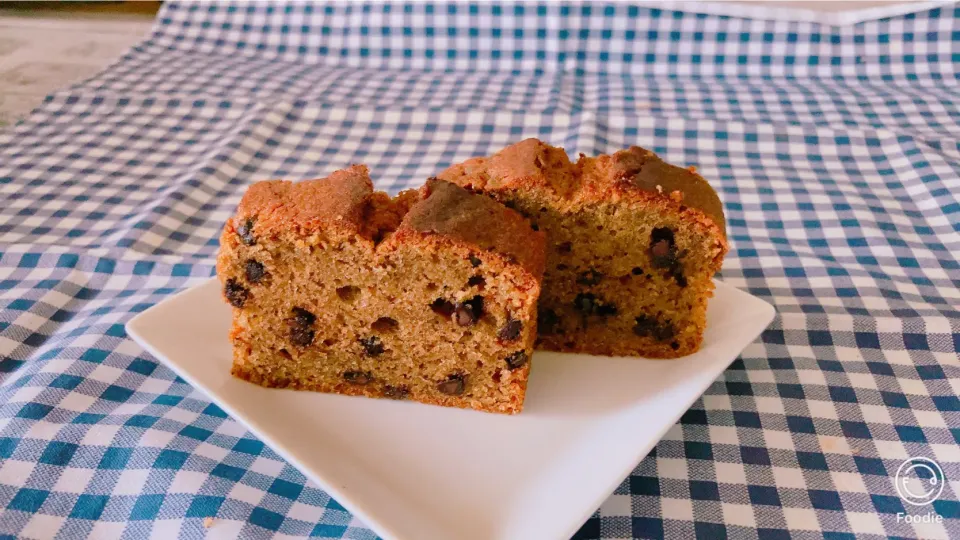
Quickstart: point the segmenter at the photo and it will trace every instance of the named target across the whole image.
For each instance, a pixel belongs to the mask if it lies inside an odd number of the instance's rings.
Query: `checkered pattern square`
[[[380,189],[412,188],[448,165],[535,136],[576,153],[596,154],[640,143],[678,164],[695,165],[718,190],[726,211],[731,249],[720,278],[775,305],[777,319],[705,393],[576,534],[576,538],[960,538],[960,277],[960,8],[950,7],[845,27],[740,19],[614,4],[546,3],[210,4],[167,2],[150,37],[97,76],[53,94],[23,122],[0,134],[0,537],[39,538],[305,537],[376,538],[334,500],[127,337],[123,324],[136,313],[212,275],[218,232],[247,185],[262,178],[316,178],[355,162],[367,163]],[[913,455],[937,460],[947,480],[941,498],[923,509],[903,503],[892,483],[900,462]],[[919,515],[931,509],[944,518],[938,523],[908,523],[896,514]]]

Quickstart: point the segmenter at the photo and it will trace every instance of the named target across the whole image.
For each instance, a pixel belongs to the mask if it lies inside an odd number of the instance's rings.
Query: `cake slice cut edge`
[[[492,156],[469,159],[442,172],[438,177],[489,196],[529,217],[537,228],[547,233],[547,260],[540,303],[538,349],[603,355],[674,358],[691,354],[700,348],[706,324],[707,303],[714,291],[713,276],[719,271],[728,248],[722,204],[715,191],[695,170],[669,165],[651,151],[636,146],[608,155],[581,158],[572,163],[563,150],[531,138],[509,146]]]
[[[397,399],[501,413],[518,413],[522,408],[537,324],[536,317],[545,257],[545,234],[533,230],[527,219],[494,201],[444,181],[430,180],[419,191],[405,191],[392,198],[374,190],[366,167],[356,165],[321,180],[259,182],[250,187],[222,233],[217,269],[226,301],[234,307],[231,337],[234,347],[233,375],[264,386]]]

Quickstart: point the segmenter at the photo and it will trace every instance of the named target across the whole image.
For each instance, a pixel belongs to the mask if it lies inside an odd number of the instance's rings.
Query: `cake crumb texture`
[[[683,356],[698,350],[703,340],[707,302],[714,290],[713,275],[720,270],[727,247],[723,209],[717,194],[695,170],[669,165],[651,151],[636,146],[608,155],[581,158],[572,163],[563,150],[529,138],[490,156],[470,159],[446,170],[437,177],[492,197],[528,217],[536,228],[547,233],[546,265],[539,307],[539,348],[560,351],[667,358]]]
[[[431,180],[419,191],[405,191],[394,197],[375,191],[365,166],[353,166],[321,180],[260,182],[251,186],[222,233],[217,268],[225,299],[232,307],[233,375],[264,386],[404,400],[512,414],[522,410],[537,324],[537,304],[545,261],[545,234],[534,230],[526,218],[491,199],[443,181]]]

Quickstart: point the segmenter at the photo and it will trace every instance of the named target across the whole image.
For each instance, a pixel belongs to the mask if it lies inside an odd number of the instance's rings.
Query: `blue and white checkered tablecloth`
[[[218,232],[248,184],[261,178],[313,178],[356,162],[368,163],[381,189],[412,187],[450,164],[531,136],[589,155],[640,143],[678,164],[695,165],[718,189],[727,213],[731,245],[721,279],[775,304],[777,320],[694,405],[576,535],[580,538],[960,538],[960,10],[952,7],[845,27],[738,19],[616,5],[553,4],[207,5],[167,3],[150,37],[96,77],[54,94],[24,122],[0,133],[0,536],[22,538],[375,537],[361,522],[125,335],[123,324],[134,314],[212,275]],[[940,499],[922,508],[903,503],[893,478],[903,459],[928,456],[941,465],[947,481]],[[942,515],[941,523],[911,524],[896,513]]]

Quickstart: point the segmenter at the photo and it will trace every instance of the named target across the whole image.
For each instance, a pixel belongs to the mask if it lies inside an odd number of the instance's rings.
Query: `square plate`
[[[775,310],[767,303],[720,281],[708,309],[708,322],[703,346],[698,353],[677,360],[652,360],[538,352],[534,357],[523,413],[511,416],[401,402],[260,387],[230,376],[231,345],[227,338],[232,311],[221,299],[218,281],[214,279],[167,299],[127,323],[128,334],[187,381],[205,394],[385,539],[567,539],[594,512],[689,407],[772,320]]]

